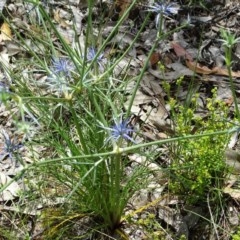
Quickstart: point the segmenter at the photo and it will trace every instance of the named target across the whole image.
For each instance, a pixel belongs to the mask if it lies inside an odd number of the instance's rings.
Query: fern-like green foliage
[[[172,180],[169,187],[176,193],[191,197],[188,200],[195,202],[201,199],[205,199],[207,193],[213,188],[219,188],[223,180],[226,173],[226,166],[224,158],[224,153],[228,140],[228,136],[224,135],[219,136],[201,137],[196,139],[184,140],[172,145],[172,175]],[[228,113],[228,108],[224,103],[216,99],[216,90],[213,90],[213,96],[211,99],[207,99],[207,106],[208,112],[204,118],[196,114],[196,110],[198,106],[197,100],[198,96],[193,97],[189,108],[177,105],[173,99],[170,104],[174,112],[174,116],[177,136],[183,136],[189,134],[201,134],[223,130],[229,127],[229,122],[226,121]]]

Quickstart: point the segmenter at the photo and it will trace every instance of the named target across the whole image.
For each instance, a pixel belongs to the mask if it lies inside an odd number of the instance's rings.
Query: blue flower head
[[[73,66],[70,62],[70,61],[64,58],[61,58],[57,59],[57,58],[52,60],[52,72],[57,75],[63,75],[67,77],[71,77],[71,71],[73,70]]]
[[[87,61],[91,62],[89,61],[92,61],[94,59],[97,53],[97,51],[94,47],[90,47],[88,48]],[[97,58],[98,61],[101,61],[103,58],[104,54],[100,54]]]
[[[131,133],[135,131],[130,125],[129,127],[129,120],[123,120],[122,118],[118,121],[114,119],[114,125],[110,128],[102,126],[103,129],[109,130],[111,135],[106,141],[107,142],[111,139],[112,139],[117,142],[120,139],[124,139],[131,142],[135,143],[131,136]]]
[[[169,16],[169,15],[173,15],[177,14],[180,8],[178,4],[174,3],[168,3],[156,2],[158,3],[154,3],[153,6],[149,6],[148,12],[149,11],[154,12],[158,14],[161,14]]]
[[[72,70],[74,70],[74,67],[71,61],[65,58],[57,58],[52,60],[51,73],[51,74],[52,75],[48,76],[48,80],[46,83],[52,91],[57,92],[61,95],[64,94],[66,94],[72,89],[70,85],[71,81],[71,78]]]
[[[93,61],[96,56],[97,52],[97,50],[93,47],[89,47],[88,50],[87,57],[87,61],[89,62]],[[103,69],[103,65],[102,63],[104,59],[104,55],[102,52],[96,59],[96,61],[99,66],[99,67]]]
[[[157,13],[156,20],[156,26],[160,25],[159,24],[159,20],[161,15],[166,16],[174,15],[177,14],[180,8],[180,6],[176,3],[169,3],[157,2],[152,5],[154,6],[149,6],[149,7],[148,11]]]
[[[127,140],[134,142],[134,141],[130,136],[131,132],[135,131],[129,125],[129,121],[127,120],[122,120],[118,122],[115,121],[115,125],[113,127],[112,125],[112,130],[111,135],[112,133],[112,138],[116,141],[121,138]]]

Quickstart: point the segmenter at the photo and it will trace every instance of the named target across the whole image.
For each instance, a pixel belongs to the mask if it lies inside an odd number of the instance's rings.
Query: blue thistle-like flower
[[[70,85],[71,79],[71,74],[73,69],[74,71],[74,67],[72,63],[68,59],[64,58],[57,58],[52,60],[51,72],[52,72],[50,76],[48,76],[48,81],[46,82],[50,89],[52,89],[54,92],[58,92],[60,95],[65,94],[72,89]]]
[[[0,148],[2,150],[0,154],[0,156],[8,155],[11,159],[13,158],[13,154],[24,145],[20,143],[16,143],[15,140],[11,140],[11,139],[8,134],[4,131],[2,133],[4,140],[4,147]]]
[[[154,12],[158,14],[162,14],[161,13],[165,15],[173,15],[177,14],[180,8],[180,6],[176,3],[167,3],[157,2],[152,5],[154,6],[149,6],[148,12],[149,11]]]
[[[88,49],[87,60],[90,61],[91,61],[95,58],[97,51],[94,47],[89,47]],[[100,54],[97,58],[98,61],[104,60],[103,59],[104,54]]]
[[[89,47],[88,50],[87,57],[87,61],[89,62],[93,61],[96,56],[97,52],[97,50],[93,47]],[[103,69],[103,65],[102,63],[104,59],[104,55],[102,52],[96,59],[96,61],[99,66],[99,67]]]
[[[120,138],[134,142],[134,141],[130,136],[131,132],[135,131],[128,125],[129,121],[125,120],[126,121],[115,122],[115,124],[112,128],[112,130],[111,135],[112,133],[112,138],[116,141]]]
[[[123,120],[122,118],[118,121],[114,120],[114,122],[115,124],[110,128],[102,126],[102,128],[103,128],[110,131],[111,135],[106,141],[107,142],[111,139],[112,139],[117,142],[120,139],[124,139],[131,142],[136,143],[132,138],[130,135],[131,135],[131,133],[135,131],[130,125],[129,127],[129,120]]]
[[[71,77],[71,71],[74,69],[73,66],[68,59],[62,58],[58,58],[60,59],[53,59],[52,62],[52,72],[57,75],[63,75],[67,77]]]
[[[160,17],[161,15],[166,16],[174,15],[177,14],[180,8],[180,6],[176,3],[169,3],[157,2],[152,5],[154,6],[149,6],[149,7],[148,11],[157,13],[156,20],[156,27],[158,26]]]

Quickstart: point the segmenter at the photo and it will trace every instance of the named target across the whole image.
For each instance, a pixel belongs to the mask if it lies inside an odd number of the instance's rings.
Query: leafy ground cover
[[[239,30],[240,6],[238,1],[162,1],[66,1],[10,0],[0,2],[1,16],[0,53],[1,69],[0,92],[0,148],[0,190],[1,224],[0,235],[2,239],[232,239],[239,240],[239,172],[240,168],[238,135],[240,114],[239,109],[240,47]]]

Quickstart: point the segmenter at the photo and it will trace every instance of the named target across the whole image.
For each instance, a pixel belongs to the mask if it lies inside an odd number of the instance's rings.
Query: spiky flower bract
[[[115,121],[115,125],[112,126],[112,130],[111,135],[112,133],[112,138],[116,141],[121,138],[127,140],[134,142],[134,141],[130,136],[131,132],[135,131],[129,125],[129,121],[127,120],[122,120],[118,122]]]
[[[152,5],[154,6],[149,6],[148,12],[149,11],[154,12],[158,14],[162,13],[164,15],[173,15],[177,14],[180,8],[180,6],[176,3],[167,3],[157,2]]]
[[[52,60],[52,68],[51,68],[53,73],[56,75],[63,75],[67,77],[71,77],[71,71],[73,70],[73,66],[68,59],[62,58],[60,58],[56,59],[58,58]]]
[[[150,6],[149,5],[148,11],[157,13],[156,20],[156,27],[158,27],[161,15],[162,16],[168,16],[177,14],[180,8],[180,6],[176,3],[169,3],[157,2]]]
[[[107,127],[101,127],[103,128],[110,131],[110,137],[105,141],[107,142],[112,139],[113,140],[116,142],[121,139],[123,139],[135,143],[134,139],[131,137],[131,133],[135,131],[129,124],[129,120],[128,119],[124,120],[122,118],[119,120],[114,119],[114,124],[111,128]]]
[[[97,52],[96,48],[95,48],[91,46],[91,47],[88,48],[87,59],[88,62],[90,62],[94,60],[96,56]],[[104,55],[102,52],[101,54],[97,56],[96,61],[98,65],[101,69],[103,69],[103,65]]]
[[[66,95],[71,89],[70,85],[72,72],[74,69],[74,67],[72,63],[68,59],[64,58],[56,58],[52,60],[52,64],[50,68],[51,69],[51,73],[49,77],[48,78],[47,84],[51,90],[52,90],[59,93],[60,95],[64,94]]]

